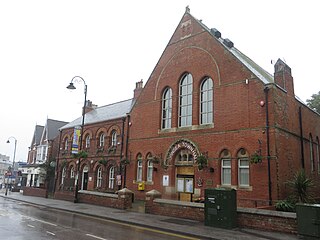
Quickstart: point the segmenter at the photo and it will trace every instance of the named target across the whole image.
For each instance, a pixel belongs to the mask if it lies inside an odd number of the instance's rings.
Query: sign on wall
[[[82,129],[78,126],[74,128],[74,135],[72,145],[72,154],[78,154],[79,150],[79,141],[81,133],[80,129],[81,130]]]

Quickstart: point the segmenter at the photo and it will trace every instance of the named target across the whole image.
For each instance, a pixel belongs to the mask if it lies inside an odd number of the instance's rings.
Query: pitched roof
[[[199,24],[211,35],[219,41],[225,48],[227,50],[234,56],[245,66],[259,79],[265,84],[271,83],[275,82],[273,76],[256,63],[243,53],[233,46],[233,42],[232,44],[228,46],[228,43],[230,43],[230,40],[226,38],[227,39],[223,39],[220,34],[215,35],[215,34],[218,30],[214,28],[210,29],[204,24],[200,21],[191,15],[189,11],[185,11],[187,12],[184,14],[188,14]]]
[[[96,108],[85,114],[84,123],[84,125],[96,123],[124,117],[129,113],[130,113],[133,103],[133,99],[129,99],[129,100],[122,101],[115,103],[99,107]],[[80,126],[82,122],[82,116],[62,127],[59,129],[61,130],[74,127],[76,126]]]
[[[31,149],[32,147],[32,146],[36,145],[36,146],[40,144],[40,142],[42,135],[44,127],[45,126],[37,125],[36,126],[34,132],[34,133],[31,144]]]
[[[57,137],[59,133],[59,129],[63,126],[67,124],[68,124],[68,122],[60,121],[51,119],[47,119],[46,127],[47,133],[47,138],[48,140],[52,140]]]

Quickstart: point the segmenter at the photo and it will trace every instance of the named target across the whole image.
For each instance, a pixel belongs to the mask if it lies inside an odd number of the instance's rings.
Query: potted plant
[[[208,163],[208,160],[206,156],[202,154],[199,156],[198,156],[196,161],[198,165],[198,169],[201,170],[206,167],[207,167]]]
[[[250,163],[255,164],[260,163],[262,162],[262,158],[261,154],[260,154],[257,152],[256,152],[251,156],[250,161]]]
[[[107,160],[103,158],[98,161],[98,162],[103,165],[106,166],[107,164]]]

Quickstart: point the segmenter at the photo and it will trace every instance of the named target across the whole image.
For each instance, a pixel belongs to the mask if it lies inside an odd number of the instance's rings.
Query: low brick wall
[[[163,199],[158,199],[160,198],[152,200],[151,201],[147,201],[145,207],[145,212],[157,215],[162,215],[189,219],[201,221],[204,221],[204,203],[185,202],[173,200]]]
[[[130,190],[126,189],[122,189],[116,194],[106,193],[93,191],[81,190],[78,191],[78,202],[80,203],[84,203],[97,205],[107,207],[122,209],[128,209],[132,207],[132,200],[133,194]],[[70,201],[74,201],[74,192],[70,191],[58,191],[54,193],[54,198],[57,199]]]
[[[79,202],[97,205],[114,208],[123,209],[127,209],[132,207],[132,198],[126,197],[121,197],[117,194],[104,193],[100,192],[96,192],[90,191],[80,190],[79,193],[78,198],[79,196]]]
[[[48,194],[47,189],[43,188],[26,187],[24,187],[22,188],[23,192],[23,195],[29,196],[33,196],[47,198],[48,196]]]
[[[296,213],[284,212],[260,209],[248,208],[237,208],[238,226],[240,227],[253,228],[257,229],[261,229],[269,231],[275,231],[296,234],[297,232],[297,220]]]
[[[239,227],[246,228],[252,228],[261,230],[282,232],[286,233],[297,234],[297,221],[295,213],[282,212],[269,210],[249,208],[237,208],[237,222]],[[204,207],[204,203],[183,202],[174,200],[170,200],[157,198],[156,199],[148,198],[146,200],[146,213],[169,216],[173,217],[182,218],[201,221],[204,222],[205,218]]]
[[[54,194],[54,199],[63,200],[70,201],[74,201],[74,192],[72,191],[56,191]]]

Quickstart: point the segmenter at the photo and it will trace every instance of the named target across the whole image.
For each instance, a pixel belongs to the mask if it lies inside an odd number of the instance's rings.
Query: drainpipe
[[[300,140],[301,156],[301,165],[303,169],[305,168],[304,159],[304,154],[303,139],[303,134],[302,119],[302,110],[300,105],[299,110],[299,120],[300,136]]]
[[[55,168],[55,177],[53,189],[53,195],[55,194],[57,181],[58,175],[59,158],[60,154],[60,147],[62,135],[62,131],[59,129],[60,134],[59,138],[58,149],[56,161]]]
[[[268,99],[268,95],[269,89],[270,88],[266,87],[264,89],[265,94],[266,114],[266,125],[267,149],[267,155],[268,173],[268,186],[269,202],[269,206],[272,206],[272,189],[271,176],[270,151],[270,143],[269,126],[269,120]]]
[[[125,155],[125,159],[128,160],[128,148],[129,136],[130,120],[130,116],[131,115],[127,114],[127,127],[126,142]],[[124,188],[126,188],[126,163],[124,166]]]
[[[123,149],[124,135],[124,130],[125,118],[122,118],[122,126],[121,137],[121,141],[120,156],[120,170],[121,168],[121,162],[123,153]]]

